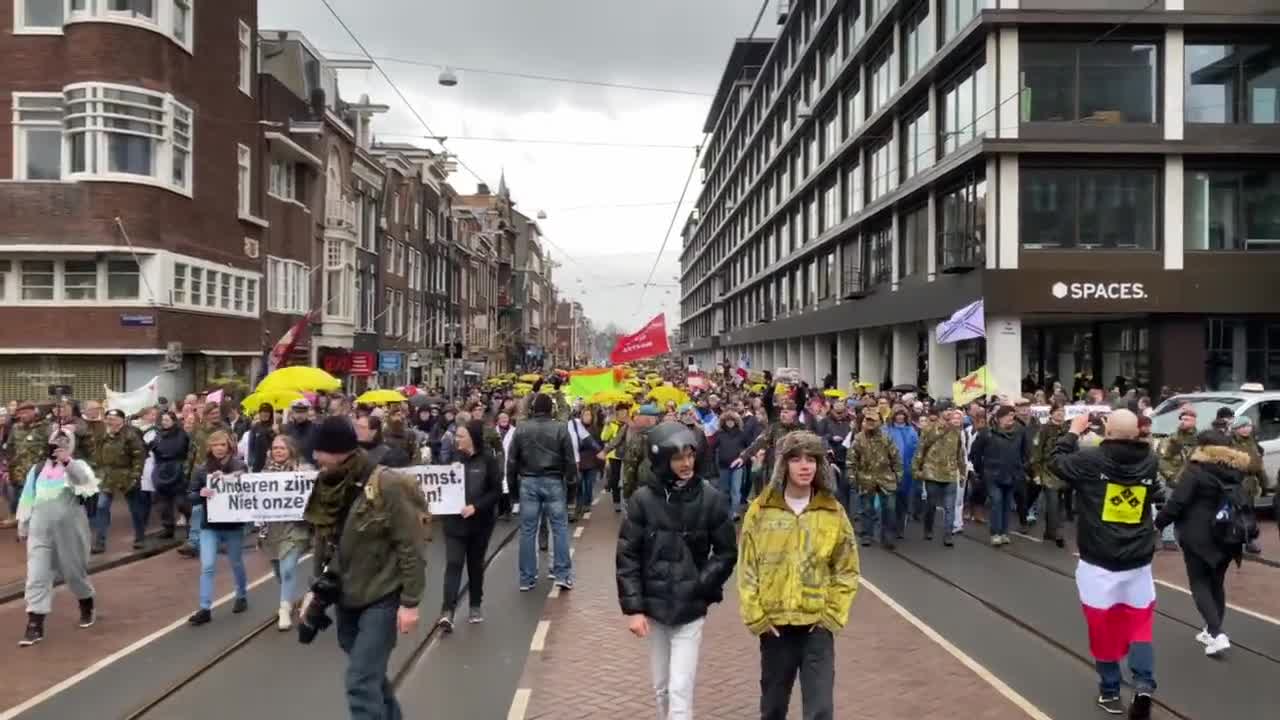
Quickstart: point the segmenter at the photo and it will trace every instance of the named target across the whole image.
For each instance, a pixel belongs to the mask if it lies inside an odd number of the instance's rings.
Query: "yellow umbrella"
[[[649,398],[659,403],[663,403],[672,402],[679,406],[689,401],[687,394],[671,385],[662,385],[651,390],[648,395]]]
[[[286,409],[296,400],[306,400],[301,393],[297,391],[285,390],[287,391],[270,391],[256,392],[246,397],[242,402],[242,407],[247,414],[252,414],[257,412],[261,405],[266,404],[272,405],[273,409],[281,411]]]
[[[281,391],[310,392],[331,392],[341,389],[342,382],[324,371],[313,367],[297,366],[282,368],[271,373],[259,383],[254,392]]]
[[[838,400],[843,400],[847,398],[847,393],[837,389],[828,389],[823,391],[823,395],[826,397]]]
[[[622,402],[630,403],[632,400],[631,396],[624,392],[617,390],[606,390],[595,393],[587,398],[587,403],[592,404],[606,406],[612,406]]]
[[[358,404],[375,405],[384,405],[390,403],[403,402],[408,401],[406,397],[397,391],[388,389],[382,389],[378,390],[369,390],[355,399]]]
[[[530,373],[528,374],[522,375],[518,378],[520,382],[525,383],[532,383],[542,379],[540,375]]]

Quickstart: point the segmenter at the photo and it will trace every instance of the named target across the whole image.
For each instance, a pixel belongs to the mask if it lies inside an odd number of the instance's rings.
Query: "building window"
[[[846,218],[854,215],[862,209],[864,204],[863,176],[861,166],[855,163],[845,168],[844,174],[844,195],[845,199],[844,214]]]
[[[859,78],[855,75],[853,79],[845,85],[842,92],[843,116],[842,127],[845,141],[852,136],[861,125],[863,118],[864,105]]]
[[[994,135],[995,125],[995,95],[989,71],[982,59],[978,59],[941,86],[940,144],[943,150],[943,156],[954,152],[976,137]]]
[[[924,66],[934,53],[933,19],[929,15],[930,0],[925,0],[910,12],[903,22],[904,31],[902,43],[903,47],[903,78],[910,78]]]
[[[337,238],[328,238],[325,242],[324,271],[324,314],[326,318],[338,321],[354,322],[354,313],[353,300],[355,264],[355,244],[346,242]]]
[[[897,185],[897,169],[896,155],[892,149],[892,140],[886,139],[871,151],[870,182],[871,188],[870,201],[873,202],[886,194]]]
[[[899,255],[898,278],[906,278],[927,272],[928,254],[928,205],[923,205],[904,214],[901,219],[902,237]]]
[[[824,186],[822,192],[822,223],[818,231],[824,232],[833,228],[840,223],[840,209],[841,205],[839,179],[837,175],[833,173],[829,175],[830,179]]]
[[[187,194],[191,193],[192,137],[192,111],[171,96],[138,88],[94,83],[68,86],[64,92],[65,168],[70,179],[148,179],[156,184]]]
[[[986,188],[985,175],[973,174],[964,179],[960,184],[940,193],[937,200],[938,216],[938,232],[935,249],[937,265],[941,269],[963,265],[980,265],[985,259]]]
[[[1280,124],[1280,46],[1273,44],[1188,44],[1185,48],[1185,116],[1187,122],[1218,124]]]
[[[883,47],[873,58],[871,62],[870,80],[871,84],[871,102],[869,113],[873,113],[885,105],[893,94],[897,87],[893,64],[893,47],[892,42],[888,42]]]
[[[863,0],[854,0],[845,3],[844,22],[844,47],[843,54],[847,58],[856,47],[863,37],[863,25],[860,15],[860,7]]]
[[[174,38],[181,44],[186,45],[190,43],[191,19],[191,0],[174,0],[173,6],[172,29]]]
[[[59,180],[62,175],[63,113],[63,101],[61,93],[45,94],[14,93],[13,98],[14,147],[14,178],[21,180]]]
[[[28,32],[35,34],[52,32],[60,34],[64,21],[64,0],[16,0],[15,32],[19,33]]]
[[[192,0],[68,0],[66,6],[66,22],[116,22],[144,28],[165,35],[187,50],[191,52],[192,20]],[[42,4],[57,2],[57,0],[27,0],[28,4],[35,2]]]
[[[1259,169],[1236,170],[1187,171],[1184,187],[1185,249],[1192,250],[1280,250],[1280,171]]]
[[[956,36],[982,9],[993,7],[994,3],[990,0],[942,0],[942,6],[944,42]]]
[[[66,260],[62,262],[63,268],[62,276],[63,288],[62,298],[71,301],[95,301],[98,297],[98,263],[93,260]]]
[[[137,261],[133,259],[107,261],[107,296],[109,300],[137,300],[140,296],[140,271]]]
[[[1081,120],[1102,124],[1156,122],[1157,91],[1157,48],[1155,44],[1119,41],[1090,43],[1076,42],[1025,42],[1021,44],[1022,91],[1021,104],[1021,122],[1073,122]]]
[[[833,32],[820,51],[820,87],[826,88],[834,81],[839,69],[839,56],[837,51],[838,35]]]
[[[274,313],[301,315],[310,311],[310,274],[306,265],[298,261],[268,256],[267,261],[267,273],[268,295],[267,310]]]
[[[1151,250],[1156,248],[1156,171],[1140,169],[1044,169],[1023,167],[1020,180],[1020,237],[1022,246],[1032,248],[1069,248],[1136,249]]]
[[[238,209],[239,215],[243,217],[251,215],[251,190],[252,156],[251,150],[243,145],[238,145],[238,161],[237,184]]]
[[[902,124],[903,180],[907,179],[930,167],[934,164],[935,151],[930,126],[930,116],[927,102],[915,109]]]
[[[248,24],[241,20],[238,24],[238,87],[244,94],[252,96],[252,31]]]
[[[54,299],[54,282],[55,278],[54,261],[40,260],[42,261],[24,260],[21,264],[21,296],[23,300],[41,300],[50,301]]]
[[[268,192],[276,197],[289,200],[298,200],[297,183],[296,185],[297,168],[296,164],[283,160],[273,158],[271,163]]]
[[[871,231],[864,240],[864,249],[867,255],[865,264],[867,281],[869,286],[874,286],[889,283],[892,278],[892,254],[893,234],[891,225],[887,225]]]

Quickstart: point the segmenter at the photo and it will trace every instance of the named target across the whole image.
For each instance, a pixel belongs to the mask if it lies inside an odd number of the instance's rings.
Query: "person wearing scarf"
[[[301,556],[309,546],[311,533],[308,525],[304,522],[268,522],[262,548],[271,560],[273,572],[280,585],[280,599],[277,626],[279,631],[288,631],[292,626],[292,614],[297,597],[296,588],[296,568]],[[298,451],[291,438],[282,434],[274,437],[265,461],[264,472],[278,472],[291,473],[299,471],[310,471],[312,467],[300,461]]]
[[[203,523],[200,530],[199,553],[201,568],[199,587],[199,609],[189,617],[188,622],[193,626],[204,625],[211,621],[215,570],[219,547],[224,545],[235,583],[235,598],[231,612],[239,614],[247,610],[247,577],[242,555],[244,536],[244,523],[211,521],[207,509],[207,500],[215,495],[216,480],[221,476],[237,475],[247,471],[247,466],[234,454],[234,442],[228,429],[218,429],[207,435],[205,460],[196,469],[191,482],[189,500],[193,506],[202,509]]]
[[[453,617],[459,595],[462,569],[465,561],[469,582],[469,611],[468,622],[473,624],[483,622],[482,605],[486,554],[495,523],[495,511],[501,491],[502,468],[498,458],[484,442],[484,424],[478,420],[473,420],[456,430],[457,448],[463,468],[466,503],[460,515],[445,516],[446,561],[441,619],[437,622],[447,633],[453,630]]]
[[[82,460],[74,459],[75,438],[72,434],[59,432],[50,439],[45,462],[29,469],[17,505],[18,538],[27,538],[27,575],[25,591],[27,626],[19,647],[31,646],[43,640],[45,618],[51,612],[54,577],[60,575],[79,601],[81,629],[92,626],[95,621],[94,599],[95,591],[88,577],[88,564],[90,537],[88,518],[81,505],[81,500],[94,496],[98,491],[98,481],[89,465]]]

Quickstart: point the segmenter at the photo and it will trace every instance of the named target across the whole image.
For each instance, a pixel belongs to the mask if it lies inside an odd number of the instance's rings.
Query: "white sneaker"
[[[1220,654],[1230,648],[1230,642],[1228,637],[1225,633],[1221,633],[1213,638],[1210,643],[1206,646],[1205,651],[1206,656],[1214,657]]]
[[[278,618],[277,627],[279,631],[284,632],[290,630],[292,626],[292,604],[288,602],[281,602],[278,612]]]
[[[1201,630],[1196,636],[1196,641],[1203,645],[1208,646],[1213,641],[1213,637],[1207,633],[1207,628]]]

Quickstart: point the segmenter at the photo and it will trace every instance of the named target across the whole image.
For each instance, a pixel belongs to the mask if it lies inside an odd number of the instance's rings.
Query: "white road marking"
[[[571,558],[575,555],[576,548],[571,547],[569,551],[570,558]]]
[[[1009,534],[1037,543],[1042,543],[1043,539],[1034,537],[1020,532],[1010,532]]]
[[[585,520],[590,520],[591,516],[591,511],[588,511],[583,514],[582,519]]]
[[[542,652],[545,647],[546,638],[549,630],[550,624],[550,620],[541,620],[537,625],[531,641],[530,648],[530,652]]]
[[[1230,603],[1226,603],[1227,607],[1234,611],[1274,625],[1280,626],[1280,619]],[[1181,586],[1159,579],[1155,579],[1156,583],[1163,586],[1191,596],[1191,591]]]
[[[11,720],[32,708],[44,702],[129,655],[143,648],[171,632],[188,624],[188,615],[184,615],[170,624],[107,656],[16,706],[12,707],[0,714],[0,720]],[[274,573],[267,573],[248,584],[247,591],[251,591],[266,582],[274,579]],[[216,608],[231,602],[236,595],[232,592],[216,600],[211,607]],[[309,553],[298,560],[300,564],[310,557]]]
[[[560,597],[561,588],[557,585],[553,585],[548,595],[549,599],[554,599]]]
[[[532,690],[528,688],[519,688],[516,691],[507,715],[507,720],[524,720],[530,701]]]
[[[592,501],[591,505],[594,506],[600,501],[601,497],[601,495],[597,495]]]
[[[998,692],[1034,720],[1052,720],[1049,716],[975,660],[950,642],[931,627],[895,601],[887,594],[863,577],[860,583],[930,639],[936,643],[994,688]]]
[[[573,536],[576,539],[581,538],[582,535],[585,528],[583,526],[579,526],[575,528]]]

